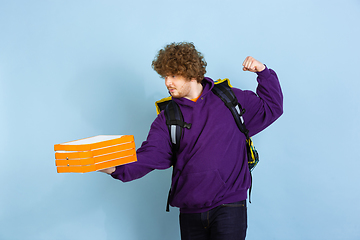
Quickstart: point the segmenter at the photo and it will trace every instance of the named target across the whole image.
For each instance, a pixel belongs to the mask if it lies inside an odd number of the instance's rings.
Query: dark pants
[[[184,240],[244,240],[246,235],[247,225],[247,213],[246,200],[243,201],[221,205],[209,211],[202,213],[189,214],[185,213],[180,213],[180,221],[181,239]]]

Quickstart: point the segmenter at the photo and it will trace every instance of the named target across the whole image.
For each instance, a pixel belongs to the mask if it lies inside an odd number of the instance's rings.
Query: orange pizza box
[[[82,173],[95,171],[128,163],[137,161],[136,155],[135,144],[133,135],[101,135],[92,137],[54,145],[55,155],[55,163],[58,173],[64,173],[69,172]]]

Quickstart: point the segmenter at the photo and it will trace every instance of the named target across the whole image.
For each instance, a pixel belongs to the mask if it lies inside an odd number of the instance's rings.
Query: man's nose
[[[165,84],[166,86],[170,86],[172,82],[171,81],[169,77],[165,77]]]

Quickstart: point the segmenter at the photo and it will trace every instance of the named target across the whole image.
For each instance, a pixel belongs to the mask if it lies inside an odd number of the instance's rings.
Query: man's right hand
[[[103,172],[108,174],[112,174],[116,169],[116,167],[109,167],[111,168],[101,169],[103,170],[98,170],[99,172]]]

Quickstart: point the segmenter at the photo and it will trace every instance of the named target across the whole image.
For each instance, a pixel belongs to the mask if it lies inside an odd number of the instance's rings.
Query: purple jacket
[[[203,212],[222,204],[245,200],[247,196],[247,191],[251,183],[247,160],[245,135],[239,130],[230,111],[224,104],[220,98],[213,94],[211,90],[215,83],[209,78],[204,78],[203,82],[204,90],[198,101],[194,102],[185,98],[173,99],[179,105],[184,117],[184,121],[192,124],[191,129],[184,129],[172,179],[172,193],[170,197],[170,205],[177,207],[184,213],[194,213]],[[257,134],[276,120],[283,113],[283,98],[281,88],[276,73],[272,70],[267,68],[258,74],[257,96],[254,92],[232,88],[239,102],[246,111],[243,117],[250,136]],[[155,169],[166,169],[171,167],[172,154],[170,137],[165,118],[162,111],[152,123],[147,139],[137,151],[137,162],[117,167],[112,177],[125,182],[140,178]]]

